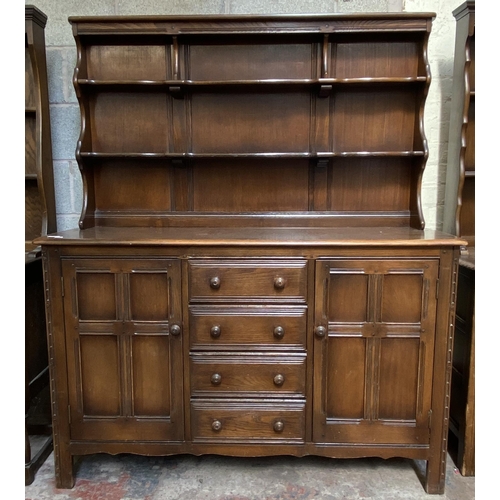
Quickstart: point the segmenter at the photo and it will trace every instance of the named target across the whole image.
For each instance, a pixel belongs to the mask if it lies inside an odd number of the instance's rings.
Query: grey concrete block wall
[[[87,15],[208,14],[318,13],[339,12],[437,12],[429,45],[429,55],[433,77],[425,112],[425,129],[430,149],[430,153],[423,181],[422,197],[426,227],[430,229],[441,229],[444,198],[444,188],[451,93],[451,78],[453,67],[455,20],[450,12],[460,4],[458,0],[331,0],[112,0],[26,0],[25,4],[33,4],[49,16],[45,33],[46,39],[55,181],[58,231],[77,227],[82,201],[82,186],[81,177],[74,155],[80,128],[79,108],[72,82],[73,72],[76,59],[76,49],[68,17]]]

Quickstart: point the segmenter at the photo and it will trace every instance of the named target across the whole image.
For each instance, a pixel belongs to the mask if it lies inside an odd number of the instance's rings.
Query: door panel
[[[180,262],[168,259],[145,259],[137,260],[125,259],[73,259],[63,261],[64,300],[66,308],[73,313],[66,316],[67,342],[74,347],[68,350],[68,372],[70,392],[71,439],[138,440],[179,440],[183,438],[182,381],[182,335],[174,336],[170,334],[170,326],[175,323],[181,324],[181,297]]]
[[[169,313],[169,288],[168,281],[170,278],[168,273],[153,273],[135,272],[128,276],[129,280],[130,299],[129,303],[130,309],[130,319],[140,321],[168,321]]]
[[[417,411],[415,396],[418,390],[419,357],[420,339],[404,338],[389,339],[385,338],[380,341],[380,363],[378,409],[378,419],[409,420],[415,419]]]
[[[116,320],[115,274],[105,271],[102,272],[84,273],[78,273],[76,276],[76,294],[78,310],[78,315],[81,320]]]
[[[368,293],[368,276],[361,274],[357,274],[353,271],[345,274],[339,273],[336,275],[336,279],[331,281],[327,291],[329,299],[328,306],[328,310],[330,313],[330,321],[343,323],[362,322],[366,322],[367,306],[366,308]]]
[[[318,442],[349,443],[392,443],[425,444],[429,439],[428,416],[430,410],[438,264],[436,260],[383,259],[349,260],[319,260],[316,265],[316,290],[315,325],[326,328],[314,339],[314,422],[313,439]]]
[[[82,336],[79,345],[82,400],[84,414],[96,416],[102,415],[106,416],[120,414],[120,382],[119,349],[117,336],[95,335]]]
[[[365,380],[366,340],[362,338],[331,338],[330,347],[327,352],[328,382],[326,389],[326,412],[330,417],[340,419],[362,419],[364,415],[364,388]]]
[[[381,321],[385,323],[419,323],[421,318],[422,310],[422,298],[423,274],[420,273],[416,274],[391,274],[383,276],[383,286],[381,316]]]
[[[167,417],[170,413],[170,390],[171,384],[170,363],[170,349],[169,340],[166,335],[151,336],[143,335],[133,336],[131,344],[132,374],[133,416],[160,416]]]

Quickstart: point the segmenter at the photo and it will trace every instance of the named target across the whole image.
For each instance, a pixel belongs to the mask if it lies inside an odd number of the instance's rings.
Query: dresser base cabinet
[[[72,457],[99,452],[165,455],[184,453],[240,456],[289,455],[318,455],[336,458],[370,457],[403,457],[427,461],[426,492],[443,493],[444,482],[452,342],[458,246],[432,245],[363,245],[322,247],[269,245],[247,246],[243,239],[234,246],[167,241],[132,246],[70,241],[65,235],[64,244],[48,243],[43,248],[48,310],[55,457],[57,488],[71,488],[74,483]]]

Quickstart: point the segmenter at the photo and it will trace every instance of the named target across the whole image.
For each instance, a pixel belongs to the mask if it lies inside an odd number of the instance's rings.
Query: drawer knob
[[[323,326],[320,326],[316,327],[314,331],[315,331],[316,336],[320,337],[324,337],[326,334],[326,328]]]
[[[211,376],[211,383],[214,385],[220,385],[222,378],[220,374],[216,373]]]
[[[218,420],[214,420],[211,426],[213,431],[217,432],[221,430],[222,428],[222,423]]]
[[[214,325],[210,330],[210,334],[212,338],[216,338],[220,337],[221,333],[221,329],[219,325]]]
[[[177,324],[172,324],[169,329],[171,335],[177,336],[180,335],[181,331],[181,327]]]
[[[274,423],[273,428],[275,432],[279,433],[283,432],[284,428],[284,422],[280,420],[279,420]]]
[[[275,385],[278,386],[282,386],[284,383],[285,379],[284,375],[280,374],[279,374],[275,376],[273,380]]]
[[[273,331],[274,337],[278,339],[282,339],[284,337],[285,331],[283,327],[279,326],[276,326]]]
[[[285,288],[286,282],[285,278],[281,277],[276,277],[274,280],[274,286],[275,288],[280,290]]]
[[[217,277],[212,277],[210,280],[210,287],[215,290],[219,289],[220,287],[221,282],[220,278],[216,276]]]

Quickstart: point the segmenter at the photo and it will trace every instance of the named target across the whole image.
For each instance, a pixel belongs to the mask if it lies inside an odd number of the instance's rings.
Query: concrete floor
[[[25,500],[259,500],[333,500],[339,499],[354,500],[358,499],[387,500],[475,500],[475,477],[462,477],[448,456],[445,495],[433,496],[425,494],[422,484],[425,462],[402,459],[330,459],[319,457],[302,457],[229,458],[210,455],[201,457],[183,455],[171,457],[145,457],[130,455],[111,456],[103,454],[79,457],[75,466],[76,484],[72,490],[55,489],[53,455],[52,453],[37,474],[34,482],[25,488]]]

